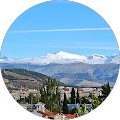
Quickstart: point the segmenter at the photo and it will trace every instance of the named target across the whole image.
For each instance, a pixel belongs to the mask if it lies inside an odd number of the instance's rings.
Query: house
[[[45,108],[45,104],[44,103],[40,102],[34,106],[36,106],[36,110],[34,110],[33,114],[35,114],[44,118],[54,119],[54,120],[66,120],[67,119],[75,118],[77,116],[73,114],[63,114],[61,113],[60,115],[59,113],[54,113],[49,110],[48,110]],[[37,111],[35,112],[35,111]],[[38,112],[36,113],[36,112]]]
[[[71,97],[70,91],[67,87],[67,89],[64,89],[64,93],[66,94],[67,99]]]
[[[76,115],[74,114],[64,114],[65,118],[70,119],[76,118]]]
[[[43,114],[42,115],[43,118],[47,118],[54,119],[56,115],[57,116],[58,115],[50,111],[45,108],[45,104],[41,102],[40,102],[36,104],[36,109],[37,113]]]
[[[37,111],[41,111],[41,112],[45,113],[45,104],[41,102],[40,102],[36,104],[36,109]]]

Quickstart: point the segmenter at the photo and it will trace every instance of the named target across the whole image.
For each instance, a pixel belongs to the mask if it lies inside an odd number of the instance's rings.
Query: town
[[[21,89],[19,90],[13,90],[12,89],[11,94],[16,101],[22,106],[29,111],[36,115],[46,118],[58,120],[69,119],[75,118],[83,115],[88,113],[100,105],[105,99],[109,94],[111,90],[109,85],[109,81],[107,84],[105,84],[99,88],[91,87],[87,88],[60,86],[60,84],[55,80],[57,79],[52,79],[49,77],[47,81],[41,87],[40,85],[40,89],[29,89],[21,86]]]

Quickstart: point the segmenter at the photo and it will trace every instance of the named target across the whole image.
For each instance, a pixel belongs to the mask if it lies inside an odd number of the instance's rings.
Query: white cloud
[[[50,48],[66,48],[70,49],[68,48],[73,49],[102,49],[111,50],[109,49],[114,50],[119,50],[118,47],[111,47],[105,46],[103,47],[99,46],[101,47],[89,46],[91,47],[87,46],[61,46],[53,45],[55,46],[51,45],[46,45],[32,44],[6,44],[4,45],[11,46],[25,46],[38,47],[43,47],[47,48],[45,47]]]
[[[111,30],[111,28],[82,28],[80,29],[59,29],[45,30],[38,30],[24,31],[10,31],[7,33],[26,33],[39,32],[54,32],[67,31],[89,31],[93,30],[91,31],[96,30],[94,31],[99,30]]]

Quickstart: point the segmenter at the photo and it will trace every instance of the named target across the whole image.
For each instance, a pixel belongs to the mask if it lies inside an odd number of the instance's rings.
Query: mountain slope
[[[13,89],[13,87],[10,86],[14,86],[14,89],[17,88],[15,89],[20,89],[21,87],[21,86],[26,88],[35,89],[35,88],[39,89],[41,85],[43,85],[48,78],[49,77],[43,74],[31,71],[30,71],[23,69],[4,69],[6,70],[2,70],[2,75],[4,80],[6,84],[8,89],[11,90],[9,89]],[[67,86],[66,84],[60,82],[60,85]]]
[[[114,63],[119,64],[120,60],[119,56],[115,55],[109,56],[100,55],[96,54],[88,56],[86,56],[68,53],[61,51],[60,52],[55,54],[51,54],[49,53],[44,56],[31,58],[15,59],[4,57],[0,59],[0,62],[3,63],[10,63],[8,64],[12,63],[23,64],[23,63],[25,64],[29,63],[32,64],[41,65],[45,65],[53,63],[60,64],[76,63],[77,63],[81,62],[89,64],[103,64]]]
[[[109,80],[113,86],[113,84],[114,84],[117,78],[119,70],[119,65],[117,64],[112,64],[114,63],[108,64],[93,64],[93,65],[82,63],[70,63],[72,64],[68,64],[48,65],[40,67],[37,69],[35,69],[35,71],[43,73],[47,75],[49,74],[50,75],[53,77],[56,75],[60,76],[59,77],[59,80],[66,78],[69,79],[69,83],[68,81],[67,84],[71,84],[75,85],[80,83],[82,79],[83,80],[84,80],[96,82],[103,84],[107,82],[107,78],[106,75],[109,75]]]
[[[119,64],[112,64],[114,63],[106,64],[92,64],[80,63],[62,64],[51,64],[42,66],[38,65],[28,64],[3,64],[2,62],[1,67],[3,69],[20,69],[18,68],[25,69],[29,69],[31,71],[35,71],[51,77],[54,78],[55,78],[57,74],[58,77],[58,80],[66,84],[73,85],[77,85],[84,80],[86,80],[92,82],[96,82],[101,84],[105,84],[107,81],[107,79],[106,75],[109,75],[109,81],[112,87],[115,83],[118,75],[119,69]]]

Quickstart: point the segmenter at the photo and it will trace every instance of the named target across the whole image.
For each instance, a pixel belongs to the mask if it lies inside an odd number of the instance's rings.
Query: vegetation
[[[48,76],[45,75],[37,72],[31,71],[29,71],[25,69],[4,69],[6,70],[1,70],[3,78],[4,78],[10,81],[9,84],[13,85],[13,86],[18,88],[16,89],[20,89],[22,87],[20,86],[26,87],[30,89],[39,89],[39,87],[45,83],[47,81],[48,77]],[[71,85],[67,85],[58,81],[55,81],[58,83],[63,86],[69,86]],[[11,89],[13,88],[8,88]]]
[[[110,94],[111,90],[110,92],[110,87],[109,82],[106,84],[105,84],[101,87],[102,89],[103,98],[106,99],[106,97]]]
[[[75,92],[74,88],[72,88],[71,95],[71,104],[75,104]]]
[[[78,87],[77,89],[77,94],[76,103],[80,103],[79,96]]]
[[[67,101],[66,94],[64,92],[64,96],[63,107],[63,112],[64,114],[68,114],[68,110]]]
[[[85,102],[82,106],[83,107],[79,107],[76,112],[76,116],[78,117],[86,114],[90,112],[90,110],[87,106]]]
[[[28,97],[25,98],[26,102],[29,104],[37,104],[39,100],[39,96],[37,94],[36,96],[32,93],[30,93]]]
[[[29,71],[28,71],[24,69],[7,69],[4,71],[3,69],[2,72],[3,78],[7,79],[9,82],[6,84],[11,84],[11,82],[13,86],[16,86],[20,88],[21,86],[30,88],[34,88],[35,87],[40,89],[40,96],[36,95],[36,96],[32,93],[30,93],[28,97],[24,98],[26,99],[21,98],[17,101],[20,103],[27,104],[25,103],[31,104],[35,104],[39,102],[40,101],[44,103],[45,103],[45,107],[49,110],[55,113],[61,113],[61,108],[60,93],[58,88],[60,85],[64,86],[68,86],[47,76],[40,73]],[[79,95],[78,88],[77,89],[77,93],[75,96],[75,91],[73,86],[71,92],[71,96],[68,100],[65,93],[64,94],[63,109],[62,113],[65,114],[76,114],[77,118],[79,116],[81,116],[89,112],[90,112],[90,110],[87,106],[87,104],[91,104],[92,105],[92,109],[94,109],[99,106],[102,102],[110,93],[110,88],[109,81],[106,85],[105,83],[101,88],[102,88],[102,96],[95,97],[95,96],[91,94],[87,97],[87,96],[80,97]],[[68,109],[68,105],[66,104],[75,104],[80,103],[80,107],[78,108],[76,108],[76,107],[70,110]],[[13,88],[8,88],[11,89]],[[89,101],[90,100],[92,101]]]
[[[40,95],[41,93],[40,101],[46,104],[45,107],[49,110],[55,113],[60,113],[61,110],[60,105],[60,94],[58,88],[58,86],[61,84],[57,82],[55,78],[53,81],[50,77],[48,79],[40,89]]]
[[[94,97],[94,98],[92,102],[92,109],[93,109],[97,108],[100,104],[100,102],[98,97]]]

